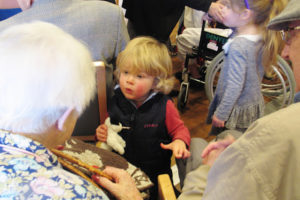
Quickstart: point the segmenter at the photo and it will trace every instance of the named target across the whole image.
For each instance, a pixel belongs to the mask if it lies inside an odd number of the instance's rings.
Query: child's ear
[[[240,15],[242,20],[248,21],[248,22],[252,20],[253,14],[253,12],[249,9],[244,9],[241,14],[242,15]]]
[[[155,89],[157,85],[159,82],[159,78],[156,77],[156,79],[155,77],[152,85],[152,89]]]
[[[68,108],[59,118],[56,123],[56,128],[60,131],[65,131],[65,127],[68,120],[71,116],[74,111],[75,113],[75,108],[71,107],[73,108]]]

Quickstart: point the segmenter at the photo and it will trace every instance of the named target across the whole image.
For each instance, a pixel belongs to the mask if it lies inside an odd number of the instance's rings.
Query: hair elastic
[[[249,5],[248,0],[244,0],[246,8],[249,9],[250,9]]]

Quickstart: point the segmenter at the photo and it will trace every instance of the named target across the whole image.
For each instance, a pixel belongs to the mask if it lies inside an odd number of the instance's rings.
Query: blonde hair
[[[157,84],[154,90],[161,93],[168,94],[172,90],[174,83],[174,79],[172,71],[173,70],[172,61],[168,50],[166,46],[155,39],[150,37],[137,37],[130,41],[124,50],[118,55],[116,65],[117,63],[117,68],[115,74],[118,80],[120,74],[120,70],[128,67],[136,73],[143,72],[151,76],[156,77]]]
[[[263,31],[263,39],[264,43],[263,52],[262,57],[263,55],[263,66],[265,67],[265,71],[268,72],[270,69],[271,65],[277,65],[277,54],[282,50],[283,44],[281,37],[279,32],[267,29],[267,25],[270,20],[281,12],[287,3],[287,0],[247,0],[249,5],[249,9],[254,12],[254,18],[253,23],[261,27]],[[245,0],[230,0],[232,5],[237,5],[239,8],[246,9]]]
[[[0,89],[1,93],[0,104],[0,129],[16,132],[35,134],[39,134],[51,127],[62,114],[69,108],[75,108],[80,114],[90,102],[95,93],[95,69],[93,65],[91,56],[87,48],[73,37],[59,28],[49,23],[43,22],[32,22],[34,23],[22,24],[13,26],[0,33]]]

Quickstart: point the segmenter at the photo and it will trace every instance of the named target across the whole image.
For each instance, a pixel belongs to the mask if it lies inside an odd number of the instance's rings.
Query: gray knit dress
[[[262,64],[262,47],[263,43],[260,35],[241,35],[229,40],[224,49],[225,53],[224,65],[220,74],[215,95],[210,105],[207,119],[207,123],[212,123],[212,116],[215,114],[218,119],[226,121],[225,126],[228,129],[241,129],[248,128],[252,122],[264,115],[264,100],[261,91],[261,82],[264,72]]]

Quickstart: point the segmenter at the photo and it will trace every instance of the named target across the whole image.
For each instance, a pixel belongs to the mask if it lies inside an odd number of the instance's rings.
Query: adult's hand
[[[212,2],[208,11],[209,16],[210,16],[219,22],[223,22],[223,19],[222,10],[224,6],[224,5],[217,1],[218,2]]]
[[[113,167],[107,167],[102,171],[107,174],[113,178],[113,182],[104,177],[95,176],[95,175],[92,177],[94,181],[109,191],[116,199],[121,200],[141,200],[143,199],[134,182],[130,175],[124,170]]]
[[[203,151],[201,157],[202,155],[203,160],[203,164],[208,164],[206,165],[212,166],[220,154],[230,145],[235,141],[235,138],[233,136],[229,135],[222,140],[210,143],[208,145]]]
[[[202,163],[205,165],[209,165],[211,168],[212,166],[213,165],[215,161],[224,150],[224,148],[219,148],[221,149],[214,149],[211,151],[209,153],[206,157],[203,158]]]

